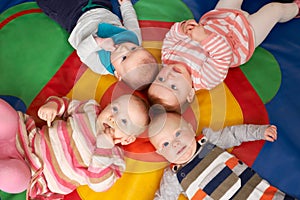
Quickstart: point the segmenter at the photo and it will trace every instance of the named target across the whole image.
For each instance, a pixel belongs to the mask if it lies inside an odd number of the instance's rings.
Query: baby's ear
[[[136,139],[137,138],[133,135],[130,136],[125,140],[120,143],[123,145],[127,145],[133,143]]]
[[[191,89],[187,97],[187,102],[190,103],[193,101],[195,95],[195,91],[194,88],[191,88]]]
[[[114,72],[114,76],[119,80],[117,81],[121,81],[122,79],[121,75],[115,70]]]

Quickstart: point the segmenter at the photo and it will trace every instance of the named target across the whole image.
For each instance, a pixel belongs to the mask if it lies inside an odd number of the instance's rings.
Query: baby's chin
[[[188,148],[185,152],[178,157],[174,162],[176,164],[183,164],[188,162],[193,157],[194,153],[193,148]]]
[[[178,159],[173,162],[173,163],[178,164],[183,164],[189,161],[191,157],[189,154],[186,153],[184,154],[178,158]]]

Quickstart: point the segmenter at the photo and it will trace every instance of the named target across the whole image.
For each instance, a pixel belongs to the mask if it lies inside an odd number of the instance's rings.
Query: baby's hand
[[[113,148],[114,146],[113,138],[108,134],[104,133],[99,133],[97,136],[97,144],[96,144],[98,148],[102,148],[109,149]]]
[[[51,123],[55,118],[57,114],[57,110],[58,106],[57,103],[53,102],[49,102],[39,108],[38,113],[38,117],[43,120],[48,122],[47,123],[48,127],[52,126],[51,125]]]
[[[131,0],[118,0],[118,1],[120,5],[125,2],[129,1]]]
[[[189,19],[191,20],[188,20],[181,24],[181,29],[182,33],[185,33],[183,34],[188,35],[191,30],[193,30],[197,25],[198,27],[198,23],[193,19]]]
[[[116,48],[113,40],[111,39],[113,38],[105,38],[95,37],[96,43],[97,41],[98,46],[107,51],[111,51],[111,52],[115,50]]]
[[[270,126],[266,129],[264,134],[265,140],[272,142],[275,142],[273,141],[277,140],[277,127],[273,125]]]

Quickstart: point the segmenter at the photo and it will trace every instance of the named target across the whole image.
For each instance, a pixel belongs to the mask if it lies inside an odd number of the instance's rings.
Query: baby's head
[[[189,73],[187,69],[183,64],[179,63],[164,65],[153,82],[150,86],[148,91],[148,95],[149,99],[152,104],[160,104],[165,107],[166,111],[173,111],[177,112],[182,113],[186,108],[193,100],[195,95],[195,91],[192,85],[192,81]]]
[[[164,113],[154,116],[150,123],[148,132],[150,141],[155,148],[157,153],[161,155],[169,161],[169,162],[177,164],[181,164],[185,163],[191,159],[194,154],[196,150],[196,145],[195,132],[192,127],[192,125],[188,123],[177,113]]]
[[[113,101],[108,105],[104,109],[98,116],[97,123],[99,127],[102,132],[109,133],[112,137],[115,144],[119,143],[123,145],[129,144],[135,141],[136,137],[145,131],[148,126],[149,122],[148,110],[149,108],[147,103],[141,98],[135,95],[123,95]]]
[[[142,47],[130,42],[126,42],[118,45],[117,46],[116,50],[111,53],[111,62],[115,69],[115,75],[119,81],[122,80],[134,90],[140,90],[146,88],[155,78],[158,73],[158,65],[156,60],[152,54],[148,51]]]

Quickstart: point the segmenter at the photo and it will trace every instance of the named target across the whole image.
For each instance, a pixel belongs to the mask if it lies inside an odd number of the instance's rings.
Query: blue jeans
[[[111,0],[37,0],[37,5],[41,8],[43,12],[60,25],[68,32],[71,33],[81,15],[85,12],[91,9],[100,7],[105,8],[109,10],[112,10]]]

